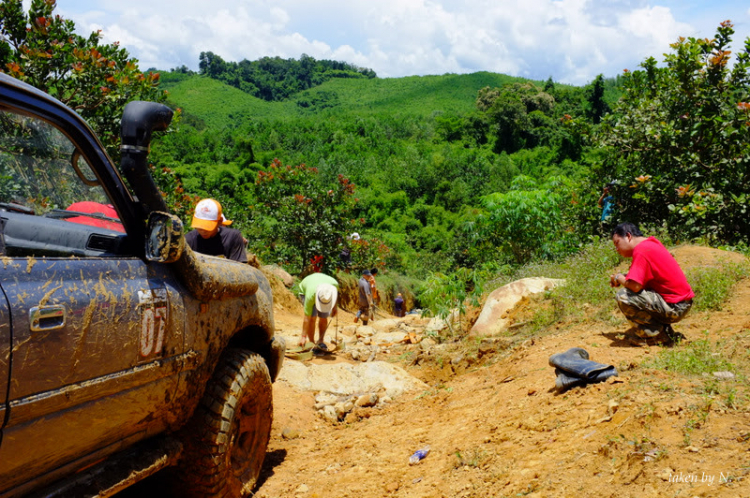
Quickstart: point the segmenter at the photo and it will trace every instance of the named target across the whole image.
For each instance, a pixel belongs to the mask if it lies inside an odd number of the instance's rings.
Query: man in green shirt
[[[320,273],[313,273],[304,278],[300,283],[300,290],[304,295],[304,316],[301,335],[299,343],[300,347],[304,346],[308,341],[314,342],[316,316],[318,320],[319,339],[316,346],[324,351],[328,349],[324,341],[325,334],[328,324],[328,318],[336,315],[336,304],[338,292],[338,282],[333,277]]]

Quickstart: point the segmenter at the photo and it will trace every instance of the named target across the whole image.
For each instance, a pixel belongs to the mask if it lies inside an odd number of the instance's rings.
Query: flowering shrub
[[[356,201],[354,197],[355,185],[347,178],[340,174],[332,183],[326,183],[321,179],[318,169],[301,164],[297,166],[284,165],[276,158],[267,170],[258,172],[255,184],[255,197],[258,201],[251,209],[255,222],[253,229],[262,233],[255,233],[256,240],[266,241],[264,247],[257,248],[262,258],[285,263],[300,273],[314,268],[320,271],[331,271],[341,264],[339,256],[347,235],[358,228],[360,222],[351,218]]]
[[[691,238],[703,236],[716,241],[735,242],[746,239],[750,229],[748,204],[750,189],[747,172],[750,162],[750,41],[746,39],[744,48],[736,51],[736,60],[731,65],[729,46],[734,31],[731,22],[725,21],[719,27],[714,39],[681,38],[672,45],[673,53],[666,54],[663,66],[651,57],[642,64],[643,71],[626,72],[624,76],[625,95],[613,113],[604,119],[599,145],[607,146],[611,152],[602,163],[597,182],[618,180],[613,192],[622,219],[652,226],[666,224],[673,235]]]
[[[180,180],[172,169],[168,167],[157,167],[150,165],[151,174],[165,201],[171,212],[181,218],[188,228],[196,204],[200,201],[200,197],[196,195],[191,195],[186,192]]]
[[[379,269],[385,268],[388,261],[392,256],[392,251],[385,243],[376,237],[368,237],[368,239],[351,240],[349,244],[351,249],[352,264],[352,268],[358,271],[366,269],[378,268]]]
[[[132,100],[165,101],[167,96],[159,87],[159,73],[142,73],[138,67],[138,61],[116,42],[111,44],[102,43],[103,34],[99,31],[93,32],[86,37],[77,34],[75,23],[54,13],[57,2],[36,0],[31,2],[28,12],[23,12],[24,4],[19,1],[5,1],[0,4],[0,70],[48,93],[76,111],[91,125],[113,159],[119,159],[120,123],[124,106]]]

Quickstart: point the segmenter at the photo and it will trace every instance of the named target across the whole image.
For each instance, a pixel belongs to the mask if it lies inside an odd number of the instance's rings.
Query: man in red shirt
[[[610,286],[623,288],[616,293],[616,300],[625,317],[637,326],[636,334],[642,341],[634,341],[640,344],[651,338],[655,338],[663,332],[671,339],[676,335],[670,324],[680,321],[691,308],[694,293],[678,263],[656,237],[645,237],[634,224],[627,222],[617,225],[613,231],[612,240],[618,253],[625,258],[632,258],[632,263],[627,274],[618,273],[610,276]]]

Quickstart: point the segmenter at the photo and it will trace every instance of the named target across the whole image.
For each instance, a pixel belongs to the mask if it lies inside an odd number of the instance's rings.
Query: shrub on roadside
[[[705,311],[709,310],[720,311],[731,290],[736,283],[750,274],[750,264],[745,263],[725,263],[717,267],[698,267],[690,269],[685,273],[696,294],[694,306],[694,311]]]

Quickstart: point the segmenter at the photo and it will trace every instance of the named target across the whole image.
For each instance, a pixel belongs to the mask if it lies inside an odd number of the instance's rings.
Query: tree
[[[199,56],[199,70],[200,74],[210,76],[208,77],[217,78],[225,71],[227,66],[224,60],[219,56],[210,51],[208,52],[201,52]]]
[[[21,0],[3,0],[0,4],[0,67],[3,71],[48,93],[75,110],[91,125],[113,158],[119,158],[119,134],[122,111],[126,103],[132,100],[166,101],[166,93],[159,90],[159,75],[155,73],[144,74],[138,69],[137,60],[129,58],[128,52],[117,44],[100,44],[101,32],[95,32],[86,37],[75,34],[75,23],[53,14],[56,4],[56,0],[32,0],[28,14],[24,13]]]
[[[494,150],[499,153],[503,152],[512,153],[524,148],[531,148],[539,145],[540,139],[538,127],[539,117],[551,116],[555,105],[554,98],[531,83],[511,83],[499,89],[484,88],[479,91],[476,104],[479,110],[486,113],[493,129],[496,138]]]
[[[307,269],[314,257],[322,256],[324,265],[329,268],[338,267],[340,254],[346,235],[357,229],[358,223],[351,218],[357,200],[354,196],[355,185],[342,175],[338,176],[334,184],[326,185],[320,180],[318,170],[304,165],[294,166],[283,166],[277,158],[267,171],[259,171],[255,186],[255,197],[259,202],[252,207],[253,215],[259,223],[254,226],[262,232],[253,234],[267,246],[263,252],[275,260],[295,267],[299,274]]]
[[[610,110],[608,105],[604,98],[605,90],[603,75],[599,74],[591,84],[586,87],[586,97],[588,105],[587,112],[593,123],[593,124],[598,125],[605,114],[607,114]]]
[[[594,188],[600,188],[606,181],[619,180],[614,194],[623,218],[651,225],[667,224],[673,235],[687,237],[706,236],[713,240],[730,242],[747,241],[750,234],[750,218],[747,213],[750,193],[750,37],[731,65],[729,46],[734,31],[730,21],[720,24],[714,39],[681,38],[671,46],[673,52],[666,55],[661,67],[653,57],[641,64],[642,70],[626,73],[623,82],[626,91],[620,103],[603,121],[598,146],[607,147],[610,152],[595,171]]]
[[[519,175],[513,181],[510,192],[502,193],[492,193],[482,198],[482,203],[485,213],[477,217],[477,224],[480,237],[508,254],[514,263],[523,264],[535,258],[548,257],[556,252],[555,246],[561,242],[563,227],[561,221],[561,196],[553,192],[548,188],[540,188],[536,186],[536,181],[527,176]]]

